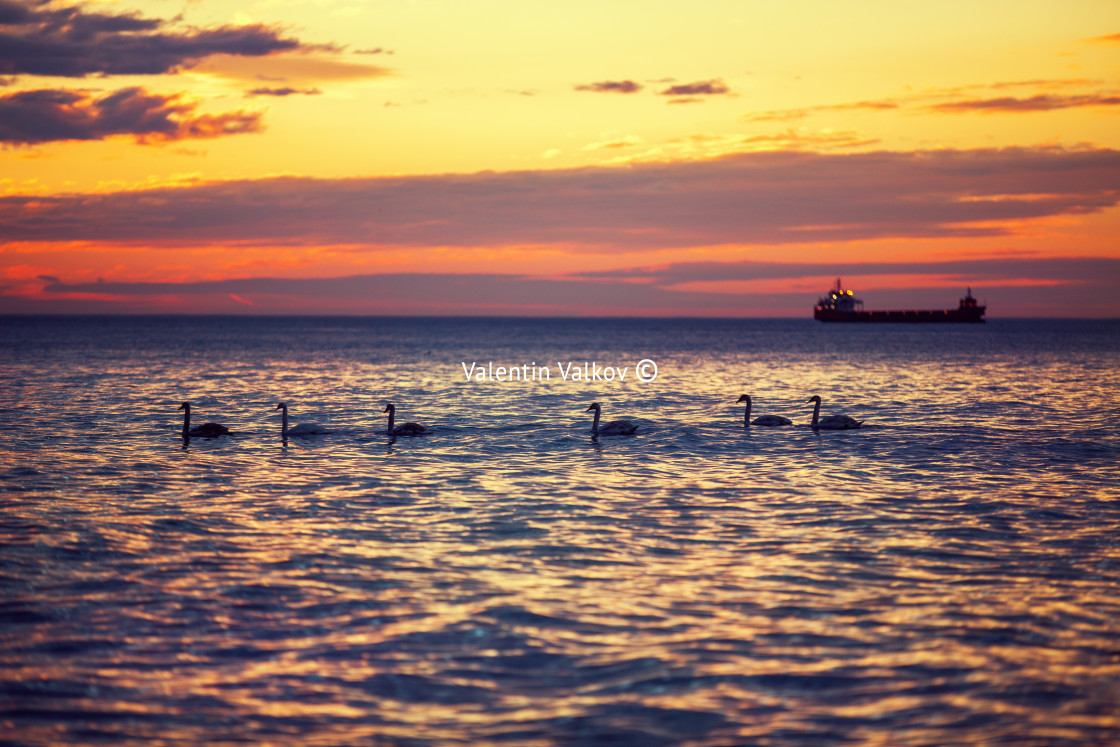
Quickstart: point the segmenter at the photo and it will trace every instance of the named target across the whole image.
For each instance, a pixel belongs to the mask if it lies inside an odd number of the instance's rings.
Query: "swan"
[[[388,425],[386,433],[393,436],[415,436],[429,433],[430,429],[416,423],[410,422],[394,427],[395,408],[394,404],[388,403],[383,412],[389,413]]]
[[[767,426],[779,426],[792,425],[792,420],[781,416],[771,415],[760,416],[753,421],[750,421],[752,402],[750,395],[743,394],[736,403],[746,403],[744,419],[744,426],[750,425]]]
[[[301,423],[292,428],[288,428],[288,408],[286,403],[282,402],[277,405],[276,410],[282,410],[282,436],[297,436],[323,434],[329,433],[329,430],[322,426],[314,423]]]
[[[864,421],[858,421],[846,415],[830,415],[820,420],[819,415],[821,404],[821,399],[819,395],[814,395],[807,401],[816,403],[815,404],[811,427],[815,429],[840,430],[860,428]]]
[[[625,420],[618,420],[612,421],[601,427],[599,425],[601,414],[601,406],[598,402],[590,404],[586,411],[594,411],[594,417],[592,429],[593,435],[628,435],[632,434],[637,430],[637,426],[629,421]]]
[[[178,410],[184,410],[184,420],[182,430],[182,434],[183,438],[196,437],[212,438],[224,435],[231,435],[227,427],[216,423],[210,422],[190,428],[190,414],[191,406],[189,402],[183,402]]]

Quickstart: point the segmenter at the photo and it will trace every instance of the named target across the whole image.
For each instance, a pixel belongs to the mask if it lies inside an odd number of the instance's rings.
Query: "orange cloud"
[[[266,58],[250,59],[240,56],[219,54],[207,58],[192,68],[193,72],[210,74],[223,78],[253,84],[264,82],[279,83],[307,88],[326,82],[345,82],[377,79],[394,75],[390,68],[350,61],[333,55],[291,54],[270,56]]]
[[[833,111],[871,110],[876,111],[894,110],[900,108],[900,103],[894,99],[884,99],[882,100],[875,100],[789,109],[766,111],[749,114],[744,117],[747,121],[784,121],[804,118],[814,113]]]

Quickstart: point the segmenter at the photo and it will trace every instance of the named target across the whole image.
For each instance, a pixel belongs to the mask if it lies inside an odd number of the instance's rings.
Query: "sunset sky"
[[[768,2],[623,0],[176,0],[61,2],[0,1],[0,313],[215,313],[806,316],[838,275],[872,308],[952,308],[969,285],[992,316],[1119,317],[1120,291],[1120,4],[1113,0]]]

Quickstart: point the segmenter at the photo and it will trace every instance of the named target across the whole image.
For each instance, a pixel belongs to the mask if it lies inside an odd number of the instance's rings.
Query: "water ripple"
[[[959,330],[832,330],[802,322],[599,321],[599,336],[562,320],[108,320],[17,320],[0,332],[0,506],[0,739],[24,744],[119,742],[390,744],[1099,744],[1120,742],[1120,439],[1112,393],[1120,384],[1120,335],[1115,324],[1073,323],[1054,329],[1006,322]],[[565,382],[477,385],[463,382],[458,360],[657,360],[662,374],[651,386],[594,386]],[[868,420],[860,431],[818,433],[807,427],[811,392],[826,396],[826,406]],[[634,437],[592,439],[585,406],[596,399],[640,425]],[[177,405],[192,402],[199,417],[229,424],[237,436],[182,441]],[[275,404],[283,399],[301,419],[333,424],[326,437],[281,439]],[[792,429],[743,429],[738,395],[747,391],[762,409],[794,418]],[[381,406],[388,399],[434,432],[422,438],[387,438]]]

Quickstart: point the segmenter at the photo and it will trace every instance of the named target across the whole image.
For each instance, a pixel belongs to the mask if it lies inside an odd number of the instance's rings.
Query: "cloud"
[[[106,194],[11,196],[0,198],[0,237],[7,241],[92,241],[160,245],[258,244],[349,245],[368,251],[381,247],[560,245],[569,250],[599,253],[719,245],[779,244],[900,238],[980,237],[1014,235],[1025,221],[1098,212],[1120,202],[1120,151],[1108,149],[1011,148],[999,149],[850,153],[780,152],[742,153],[704,161],[643,163],[626,166],[477,174],[339,179],[279,178],[218,182]]]
[[[1120,105],[1120,96],[1096,94],[1078,95],[1061,95],[1041,94],[1025,98],[1013,97],[1002,97],[944,102],[931,107],[934,111],[959,113],[966,112],[993,113],[1027,113],[1072,108],[1082,108]]]
[[[785,132],[737,138],[734,142],[736,149],[746,148],[771,150],[778,149],[809,149],[817,151],[832,149],[849,149],[874,145],[880,141],[874,138],[869,138],[852,131],[835,131],[829,130],[813,133],[788,129]]]
[[[970,260],[936,261],[851,262],[839,261],[828,265],[831,276],[853,277],[898,276],[918,276],[959,279],[963,283],[1001,284],[1011,280],[1068,283],[1113,282],[1120,277],[1120,258],[1079,258],[1002,257]],[[633,281],[669,287],[685,284],[720,281],[771,280],[817,278],[822,273],[818,264],[743,261],[739,262],[683,262],[657,266],[574,273],[576,279]]]
[[[216,54],[260,56],[302,48],[298,40],[281,36],[276,29],[261,25],[230,26],[180,31],[166,31],[166,21],[142,17],[134,13],[112,14],[87,12],[74,7],[58,7],[43,3],[0,0],[0,76],[25,74],[47,76],[82,77],[94,74],[115,75],[164,74]]]
[[[315,56],[303,54],[279,54],[261,58],[249,58],[223,54],[218,54],[201,61],[192,68],[195,72],[214,75],[231,80],[245,82],[255,86],[261,83],[282,83],[286,86],[309,88],[326,81],[337,82],[361,81],[381,78],[393,75],[390,69],[379,66],[352,62],[336,56]]]
[[[690,103],[702,101],[704,96],[725,95],[730,93],[730,89],[722,80],[714,79],[694,83],[673,85],[659,92],[659,95],[672,97],[671,103],[675,104],[684,103]],[[602,93],[611,93],[632,94],[643,90],[643,86],[631,80],[603,81],[575,86],[575,90]]]
[[[703,81],[686,84],[673,85],[660,92],[661,96],[676,97],[695,97],[702,96],[725,95],[731,92],[725,82],[719,79]]]
[[[835,273],[859,279],[868,308],[950,308],[967,285],[989,305],[989,312],[1001,316],[1037,314],[1063,308],[1086,309],[1098,316],[1118,315],[1120,306],[1114,295],[1115,280],[1120,274],[1120,258],[1014,258],[936,262],[838,263],[824,269],[815,264],[748,262],[679,263],[659,268],[622,270],[553,278],[511,274],[396,273],[325,278],[280,278],[258,277],[192,282],[114,282],[68,283],[44,277],[42,287],[22,298],[0,294],[0,312],[35,310],[36,305],[78,311],[167,311],[205,308],[212,312],[281,314],[306,312],[331,313],[449,314],[478,313],[504,314],[745,315],[759,312],[808,317],[814,300],[828,288]],[[754,281],[750,294],[733,290],[736,281]],[[696,290],[706,281],[715,290]]]
[[[902,109],[920,109],[941,113],[960,113],[979,112],[1026,113],[1071,108],[1114,106],[1120,104],[1120,96],[1110,93],[1041,93],[1030,96],[987,96],[961,98],[967,93],[1000,91],[1013,88],[1030,88],[1054,91],[1068,91],[1094,84],[1099,85],[1100,81],[1081,79],[1039,80],[1012,81],[945,89],[935,89],[908,96],[797,108],[756,112],[743,116],[746,121],[755,122],[796,120],[820,113],[866,110],[871,111],[888,111]]]
[[[196,104],[183,101],[180,97],[146,93],[142,88],[126,88],[98,97],[88,92],[51,89],[22,91],[0,97],[0,142],[22,144],[72,140],[101,140],[113,136],[128,135],[143,143],[209,138],[261,131],[260,113],[240,111],[214,115],[195,113]]]
[[[613,138],[609,140],[596,142],[586,145],[581,149],[584,151],[590,151],[633,148],[639,146],[645,142],[640,136],[632,135],[628,135],[623,137]]]
[[[900,105],[898,101],[893,99],[882,99],[840,104],[758,112],[747,115],[743,118],[749,121],[786,121],[796,119],[801,119],[815,113],[833,111],[847,111],[864,110],[881,111],[898,109]]]
[[[581,85],[574,87],[579,91],[586,91],[602,93],[615,93],[630,94],[640,92],[643,87],[639,84],[631,80],[624,80],[622,81],[604,81]]]
[[[1115,33],[1091,38],[1088,41],[1103,43],[1120,44],[1120,33]]]
[[[319,95],[323,92],[319,88],[302,89],[298,89],[290,87],[280,87],[276,88],[264,87],[259,87],[246,92],[246,97],[266,96],[281,97],[285,97],[295,95]]]
[[[89,299],[103,306],[132,310],[164,306],[170,302],[185,308],[196,308],[203,303],[209,310],[231,313],[249,311],[246,299],[252,298],[252,313],[286,313],[310,308],[328,312],[359,313],[581,313],[593,308],[609,313],[655,312],[659,303],[670,301],[709,311],[727,302],[710,294],[669,291],[595,281],[552,279],[500,274],[394,273],[381,275],[360,275],[336,278],[255,278],[179,283],[48,283],[42,288],[40,299]],[[0,313],[10,310],[14,300],[0,295]]]

